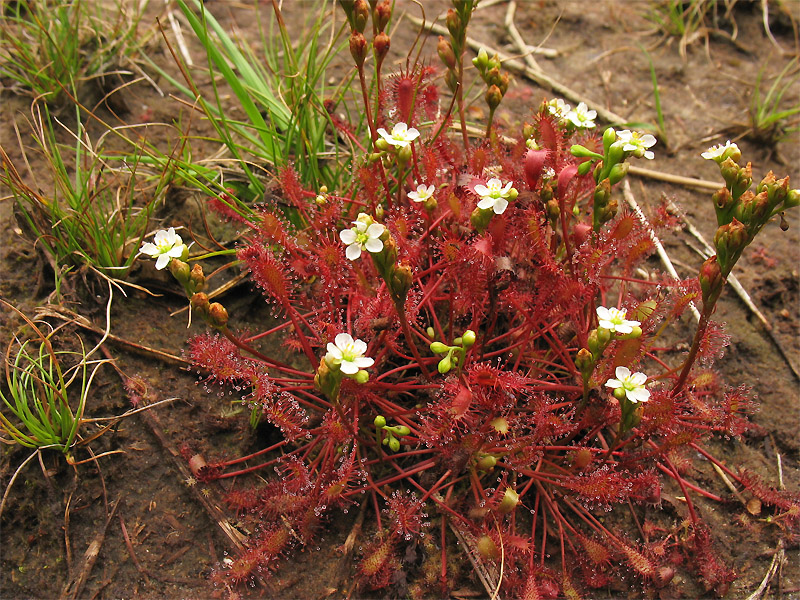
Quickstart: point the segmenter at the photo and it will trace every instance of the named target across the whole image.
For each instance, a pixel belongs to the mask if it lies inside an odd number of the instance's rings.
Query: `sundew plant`
[[[757,182],[735,143],[712,147],[701,158],[718,162],[725,185],[712,198],[717,216],[716,253],[693,279],[637,278],[637,268],[655,249],[650,225],[620,207],[615,189],[633,161],[650,160],[659,149],[654,136],[621,128],[597,129],[594,111],[553,98],[540,104],[515,142],[506,143],[491,125],[483,138],[468,138],[462,96],[466,31],[475,2],[457,1],[446,16],[450,35],[437,45],[452,101],[435,87],[438,69],[428,61],[409,62],[399,73],[383,74],[392,2],[342,2],[351,30],[349,47],[362,88],[370,135],[347,188],[334,190],[304,189],[291,166],[280,171],[281,203],[263,204],[250,219],[214,202],[221,218],[234,220],[245,232],[235,255],[279,321],[263,332],[242,332],[224,306],[209,299],[201,261],[189,261],[185,243],[172,229],[141,248],[183,286],[194,313],[208,322],[209,332],[190,339],[188,354],[206,381],[241,390],[254,422],[271,425],[280,439],[252,456],[213,461],[194,455],[190,463],[200,481],[239,477],[226,501],[254,531],[247,552],[227,560],[215,575],[220,584],[232,587],[269,574],[294,548],[315,543],[327,516],[366,504],[368,539],[359,550],[355,575],[364,594],[397,583],[405,570],[410,597],[448,596],[458,581],[457,553],[466,551],[494,593],[516,598],[592,597],[596,588],[651,590],[667,586],[679,569],[693,573],[705,588],[724,595],[735,574],[721,558],[693,498],[723,500],[690,476],[692,456],[709,460],[773,511],[772,521],[791,532],[800,518],[798,497],[717,461],[704,445],[713,435],[734,438],[747,431],[752,403],[745,388],[728,389],[711,368],[727,339],[711,316],[725,281],[742,252],[769,220],[800,202],[800,191],[770,173]],[[636,520],[635,505],[659,506],[665,485],[685,498],[685,519],[666,526]],[[509,83],[498,61],[481,54],[475,60],[493,113]],[[688,352],[673,352],[667,337],[693,302],[702,314]],[[669,228],[674,218],[659,209],[651,226]],[[418,548],[414,564],[402,564],[409,548]],[[243,476],[254,470],[259,474],[248,487]],[[618,518],[610,521],[605,512],[620,508]],[[284,346],[284,357],[266,349]]]

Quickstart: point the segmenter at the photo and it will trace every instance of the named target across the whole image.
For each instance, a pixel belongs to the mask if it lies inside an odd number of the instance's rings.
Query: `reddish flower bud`
[[[362,67],[366,58],[367,52],[367,42],[362,33],[355,31],[350,35],[349,45],[351,54],[358,68]]]
[[[454,9],[448,9],[446,17],[446,22],[447,28],[449,32],[453,39],[460,39],[461,32],[462,28],[461,20],[460,18]]]
[[[722,188],[713,194],[712,198],[718,213],[724,213],[730,210],[734,202],[733,198],[728,188]]]
[[[194,292],[198,292],[202,290],[205,286],[205,278],[202,266],[197,262],[192,268],[190,273],[189,280],[192,283]]]
[[[373,18],[376,26],[379,32],[383,32],[391,18],[392,12],[392,4],[390,0],[383,0],[374,8]]]
[[[217,302],[210,304],[208,310],[208,324],[218,329],[222,329],[227,325],[228,319],[228,315],[227,311],[222,304]]]
[[[500,103],[502,99],[503,95],[500,89],[497,85],[491,85],[488,90],[486,94],[485,99],[487,103],[491,110],[495,110]]]
[[[376,35],[374,39],[373,44],[378,62],[382,62],[389,50],[390,46],[390,38],[385,32],[381,32]]]
[[[442,61],[449,69],[454,70],[456,67],[456,58],[452,46],[449,41],[442,36],[439,36],[439,41],[437,45],[437,51],[439,56]]]
[[[721,291],[724,281],[720,267],[716,256],[712,256],[704,262],[700,269],[699,277],[702,293],[703,303],[707,306],[711,303],[715,303]]]
[[[352,24],[355,30],[360,33],[363,33],[369,18],[369,6],[366,0],[356,0],[353,9],[353,19]]]

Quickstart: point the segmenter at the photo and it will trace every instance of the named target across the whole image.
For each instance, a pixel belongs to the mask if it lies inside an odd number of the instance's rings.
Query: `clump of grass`
[[[350,172],[351,144],[362,137],[364,126],[359,124],[342,136],[348,139],[340,142],[329,110],[340,108],[351,78],[339,87],[328,87],[324,75],[334,57],[347,44],[326,10],[309,11],[315,15],[302,38],[293,40],[286,29],[279,7],[273,3],[274,15],[266,26],[259,20],[261,53],[227,32],[201,2],[178,0],[178,5],[207,54],[209,74],[214,85],[212,97],[205,97],[199,92],[197,83],[186,64],[180,64],[187,86],[170,79],[186,95],[197,100],[198,105],[215,129],[218,139],[244,173],[246,182],[238,191],[240,197],[259,198],[263,196],[267,169],[285,167],[291,163],[303,183],[318,189],[322,186],[338,187]],[[242,120],[232,118],[230,106],[223,103],[222,92],[215,83],[219,75],[230,88],[245,116]]]
[[[763,87],[764,67],[760,70],[753,87],[749,105],[750,127],[746,134],[757,142],[773,147],[800,129],[800,102],[795,94],[794,101],[786,102],[787,94],[797,87],[797,83],[800,79],[798,72],[798,59],[796,58],[787,63],[765,92]]]
[[[113,75],[128,75],[132,73],[121,69],[134,66],[133,58],[146,42],[149,35],[142,36],[138,26],[149,1],[127,3],[121,0],[109,5],[103,2],[63,1],[56,2],[15,2],[3,3],[4,16],[0,21],[0,34],[4,40],[0,54],[0,77],[8,83],[8,88],[19,94],[43,99],[52,106],[63,107],[69,104],[70,98],[84,99],[91,88],[105,93],[111,87],[104,79]]]
[[[728,40],[735,41],[738,29],[732,14],[734,8],[738,0],[659,0],[651,3],[644,16],[656,25],[665,38],[670,37],[679,38],[679,51],[682,58],[686,61],[686,48],[697,40],[703,40],[708,53],[709,35],[720,35]],[[731,34],[722,29],[722,22],[726,22],[732,30]]]
[[[81,342],[80,351],[54,350],[50,335],[45,334],[37,325],[17,309],[4,300],[0,300],[5,307],[16,312],[25,320],[33,335],[28,338],[15,337],[9,345],[5,355],[5,384],[8,390],[8,396],[0,389],[4,412],[0,411],[0,428],[10,439],[4,441],[35,449],[53,448],[60,451],[69,457],[78,437],[78,431],[82,421],[91,384],[99,368],[107,360],[92,360]],[[61,361],[72,358],[79,359],[75,365],[65,369]]]
[[[155,184],[149,181],[146,189],[139,181],[153,179],[139,174],[146,169],[135,154],[123,165],[113,169],[101,156],[105,136],[93,144],[78,117],[77,132],[72,132],[56,118],[52,117],[46,105],[35,103],[32,112],[33,137],[50,171],[51,192],[43,191],[41,185],[35,188],[28,185],[6,153],[0,149],[3,165],[0,182],[9,188],[15,200],[19,218],[29,234],[36,239],[59,266],[89,266],[109,277],[124,278],[133,264],[137,249],[146,233],[150,217],[167,184],[164,176],[158,178]],[[58,142],[54,123],[73,137],[70,146]],[[31,173],[31,179],[45,183],[44,173]]]

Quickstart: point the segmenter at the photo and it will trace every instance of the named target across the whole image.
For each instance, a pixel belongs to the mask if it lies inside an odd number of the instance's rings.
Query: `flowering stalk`
[[[744,250],[772,217],[800,204],[800,189],[790,189],[788,176],[778,181],[771,171],[758,183],[755,195],[749,189],[752,183],[752,171],[750,163],[741,168],[737,161],[741,160],[741,153],[736,144],[729,141],[724,145],[713,146],[701,155],[704,159],[717,161],[726,185],[712,196],[719,226],[713,241],[717,253],[705,261],[700,269],[699,278],[702,294],[703,308],[693,342],[678,379],[672,390],[673,395],[682,391],[697,356],[717,301],[728,276]]]

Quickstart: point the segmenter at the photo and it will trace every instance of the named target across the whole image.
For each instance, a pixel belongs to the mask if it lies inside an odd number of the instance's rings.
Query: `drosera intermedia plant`
[[[749,105],[750,124],[745,134],[753,140],[773,148],[779,143],[790,138],[800,130],[800,100],[796,95],[797,84],[800,79],[798,58],[788,62],[765,92],[763,79],[766,68],[760,69],[752,90]],[[792,98],[792,90],[796,91]]]
[[[670,585],[676,573],[693,574],[706,591],[724,594],[735,574],[719,555],[694,497],[723,502],[722,493],[686,470],[692,456],[698,453],[777,514],[773,518],[795,527],[800,519],[800,501],[794,494],[772,489],[747,472],[734,472],[704,448],[714,435],[738,437],[751,428],[745,414],[753,406],[745,388],[727,389],[710,367],[726,340],[710,318],[724,280],[746,245],[772,217],[798,204],[800,192],[768,174],[752,194],[750,167],[740,167],[738,149],[710,149],[728,185],[715,196],[721,230],[715,241],[719,259],[702,268],[697,279],[637,278],[637,268],[653,249],[652,229],[618,205],[615,189],[634,160],[651,160],[659,149],[652,134],[611,128],[596,134],[585,106],[574,119],[563,101],[542,102],[515,143],[504,144],[494,131],[474,144],[453,127],[448,112],[426,122],[428,96],[412,85],[393,98],[367,96],[372,144],[352,175],[359,184],[345,191],[307,189],[289,167],[280,171],[281,199],[300,220],[289,221],[279,202],[266,202],[253,217],[237,219],[245,233],[236,254],[278,319],[262,332],[237,330],[237,316],[206,296],[201,262],[168,255],[167,267],[183,287],[191,306],[213,331],[190,339],[188,354],[206,381],[244,391],[242,400],[277,441],[249,456],[195,456],[202,448],[186,448],[199,480],[238,479],[226,500],[255,533],[246,552],[230,560],[215,576],[221,585],[234,586],[268,574],[293,547],[316,543],[324,515],[365,503],[370,516],[372,540],[361,547],[355,572],[362,593],[410,580],[406,593],[414,598],[451,596],[454,531],[475,559],[497,568],[492,588],[506,597],[589,597],[610,585],[652,595]],[[376,20],[372,44],[377,43],[391,3],[348,5],[353,59],[362,80],[369,19]],[[640,529],[626,511],[658,506],[664,486],[678,487],[687,511],[682,523]],[[689,353],[680,353],[663,337],[692,301],[703,301],[703,317]],[[434,544],[412,565],[401,563],[406,549],[424,536]],[[241,479],[254,470],[275,471],[247,488]],[[675,221],[664,207],[653,218],[656,227],[670,227]],[[266,350],[280,345],[289,350],[284,358]],[[457,85],[461,71],[446,64]],[[621,507],[615,519],[604,513]]]
[[[7,2],[2,5],[3,14],[0,20],[0,33],[4,41],[0,53],[0,77],[9,89],[19,94],[42,99],[55,109],[64,109],[75,99],[85,104],[90,100],[100,99],[139,69],[136,62],[139,53],[154,32],[145,33],[140,25],[149,0],[142,2],[92,2],[84,0],[59,0],[55,2]]]

